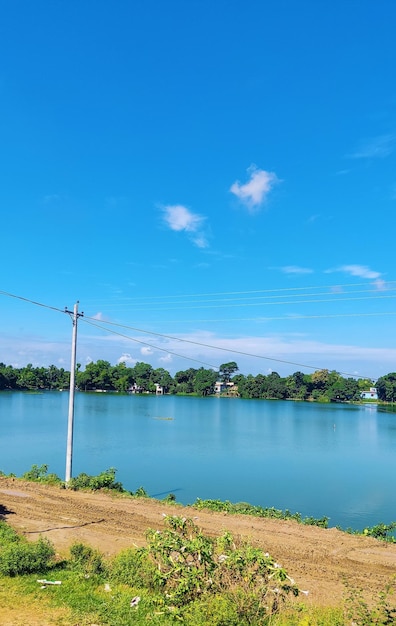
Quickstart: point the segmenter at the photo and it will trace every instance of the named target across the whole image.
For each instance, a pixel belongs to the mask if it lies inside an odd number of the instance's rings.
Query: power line
[[[147,299],[147,301],[154,300],[160,300],[166,298],[173,299],[175,298],[208,297],[238,295],[263,294],[278,292],[303,291],[307,290],[326,289],[322,284],[318,286],[313,286],[293,287],[257,290],[236,291],[222,292],[195,293],[191,294],[179,294],[174,295],[170,294],[154,296],[146,296],[143,300],[143,305]],[[345,288],[367,286],[367,282],[362,283],[353,283],[337,284],[328,286],[327,289],[332,290],[336,290]],[[134,304],[142,298],[137,296],[130,296],[132,297],[120,298],[120,300],[126,300],[130,301]],[[387,289],[391,285],[396,285],[396,281],[386,281],[385,286]],[[97,303],[88,301],[89,304],[93,305],[97,305]],[[396,287],[392,287],[393,290]]]
[[[306,369],[319,370],[324,368],[276,358],[246,352],[233,349],[210,345],[205,343],[188,340],[163,334],[127,326],[115,323],[107,322],[105,323],[125,328],[139,332],[160,337],[211,349],[239,355],[251,357],[294,366],[301,367]],[[144,343],[133,338],[115,332],[103,326],[97,324],[91,324],[112,333],[117,334],[133,341],[137,341],[139,343]],[[363,375],[357,376],[356,374],[340,371],[339,374],[350,377],[357,378],[367,378],[371,379],[374,377]],[[164,348],[155,348],[166,352],[173,354],[168,350]],[[195,360],[181,355],[177,355],[190,360]],[[149,345],[151,347],[155,347],[151,344],[145,343],[145,345]],[[90,320],[90,318],[84,318],[84,321]],[[216,370],[218,367],[212,365]]]
[[[146,330],[112,322],[105,322],[106,325],[115,326],[142,333],[193,345],[226,352],[270,361],[314,370],[323,369],[319,367],[281,359],[245,352],[208,344],[201,342],[194,341]],[[156,347],[149,343],[140,341],[129,337],[98,324],[96,318],[83,317],[84,321],[103,330],[117,334],[132,341],[143,344],[179,357],[198,362],[218,369],[217,367],[207,364],[202,361],[174,353],[164,348]],[[64,310],[29,299],[25,297],[15,295],[1,290],[0,294],[27,302],[45,308],[53,310],[57,312],[68,313],[67,309]],[[353,374],[345,372],[338,372],[342,375],[357,378],[373,378],[369,376],[357,376]]]
[[[9,297],[30,303],[40,307],[45,308],[59,312],[63,313],[68,312],[63,309],[59,309],[59,308],[44,304],[18,295],[13,294],[3,291],[0,290],[0,295],[4,295]]]
[[[147,346],[151,348],[165,352],[169,354],[205,365],[214,369],[218,369],[218,366],[213,365],[197,359],[183,355],[177,353],[141,340],[136,339],[113,330],[102,326],[96,323],[89,321],[90,318],[84,318],[84,322],[90,325],[110,333],[127,339],[140,344]]]
[[[166,311],[179,310],[182,308],[186,310],[227,308],[269,306],[291,305],[325,303],[336,303],[350,301],[375,300],[381,299],[383,300],[396,298],[396,294],[392,295],[373,296],[328,298],[315,300],[301,300],[293,301],[271,302],[240,303],[234,304],[228,302],[223,304],[221,300],[217,304],[205,305],[199,305],[192,303],[191,306],[180,306],[184,303],[177,303],[177,306],[165,307],[161,307],[161,311]],[[147,310],[147,307],[142,306],[138,307],[134,306],[134,310]]]
[[[254,322],[281,321],[292,321],[310,319],[326,319],[348,317],[370,317],[381,316],[396,315],[396,312],[375,312],[371,313],[353,313],[335,314],[311,315],[293,314],[281,316],[267,316],[239,318],[223,318],[209,319],[205,318],[197,319],[198,318],[184,320],[180,319],[166,320],[167,323],[214,323],[237,322],[235,321]]]

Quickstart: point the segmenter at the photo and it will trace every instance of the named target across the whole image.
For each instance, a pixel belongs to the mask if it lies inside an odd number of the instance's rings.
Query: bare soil
[[[326,529],[302,525],[292,521],[269,520],[240,515],[232,515],[167,504],[146,498],[134,498],[98,492],[75,492],[12,478],[0,477],[0,517],[32,541],[41,535],[51,539],[60,555],[66,555],[70,545],[77,541],[85,543],[110,556],[128,547],[145,545],[145,533],[148,528],[162,529],[165,514],[192,517],[203,531],[213,537],[226,529],[237,536],[247,538],[277,560],[295,580],[300,589],[309,592],[306,601],[317,606],[339,605],[345,597],[347,580],[349,587],[361,590],[367,599],[374,599],[396,575],[396,544],[387,544],[368,537],[350,535],[335,529]],[[15,623],[2,621],[0,611],[0,624]]]

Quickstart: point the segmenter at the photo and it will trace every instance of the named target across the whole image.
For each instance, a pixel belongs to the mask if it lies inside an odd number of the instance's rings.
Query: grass
[[[351,588],[345,582],[346,598],[344,605],[334,608],[320,608],[306,605],[301,601],[295,584],[270,556],[248,543],[237,540],[228,532],[215,539],[204,535],[191,519],[168,515],[164,531],[147,530],[147,547],[128,549],[111,558],[106,558],[98,551],[81,543],[73,544],[65,560],[56,559],[51,545],[46,543],[46,551],[42,552],[42,539],[29,543],[4,522],[0,522],[0,560],[3,564],[0,580],[0,623],[18,626],[130,626],[183,624],[187,626],[320,626],[389,626],[396,623],[395,580],[391,580],[386,588],[379,594],[375,606],[368,606],[360,590]],[[15,569],[15,546],[19,551]],[[61,582],[57,584],[42,583],[43,580]]]

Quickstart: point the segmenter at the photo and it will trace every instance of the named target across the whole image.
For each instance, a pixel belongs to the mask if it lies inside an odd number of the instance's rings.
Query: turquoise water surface
[[[173,492],[178,502],[193,503],[197,497],[246,502],[299,512],[304,516],[330,517],[329,525],[361,529],[368,525],[396,520],[394,478],[396,467],[396,414],[383,411],[375,405],[322,404],[282,401],[124,395],[97,393],[76,393],[75,405],[73,475],[83,472],[96,474],[110,467],[117,468],[117,477],[127,489],[134,491],[142,485],[152,497],[162,498]],[[48,464],[49,470],[65,478],[68,392],[23,393],[3,391],[0,395],[0,471],[20,475],[34,465]]]

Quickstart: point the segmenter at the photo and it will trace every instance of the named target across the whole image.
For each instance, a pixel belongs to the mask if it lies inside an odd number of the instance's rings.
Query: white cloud
[[[145,356],[148,356],[153,354],[153,351],[151,347],[142,347],[140,350],[141,354]]]
[[[279,180],[275,173],[259,169],[255,165],[251,165],[247,171],[250,176],[248,182],[242,184],[238,181],[234,182],[229,190],[250,210],[256,209],[263,204],[274,185],[279,182]]]
[[[124,363],[127,365],[134,365],[137,363],[137,359],[135,359],[128,353],[123,353],[117,360],[117,364]]]
[[[362,265],[358,265],[352,264],[354,265],[347,265],[341,266],[334,271],[340,271],[348,274],[354,276],[363,278],[375,280],[381,278],[381,273],[376,271],[371,270],[369,267]]]
[[[374,285],[378,291],[383,291],[387,290],[387,285],[385,281],[383,279],[379,278],[375,280],[374,281],[373,283]]]
[[[165,222],[170,229],[177,232],[186,232],[197,247],[204,248],[208,247],[208,242],[203,230],[203,225],[206,219],[204,216],[194,213],[184,206],[182,205],[168,205],[163,208]]]
[[[285,266],[280,268],[283,273],[290,274],[309,274],[313,273],[313,269],[296,266]]]
[[[103,321],[105,320],[104,315],[100,312],[99,312],[92,316],[92,319],[94,319],[98,321]]]
[[[159,360],[160,362],[168,364],[172,362],[172,356],[171,354],[167,354],[159,358]]]
[[[351,154],[347,155],[350,158],[360,159],[361,158],[383,158],[388,156],[393,152],[396,142],[396,135],[392,134],[385,134],[387,135],[382,135],[363,141],[357,150]]]

